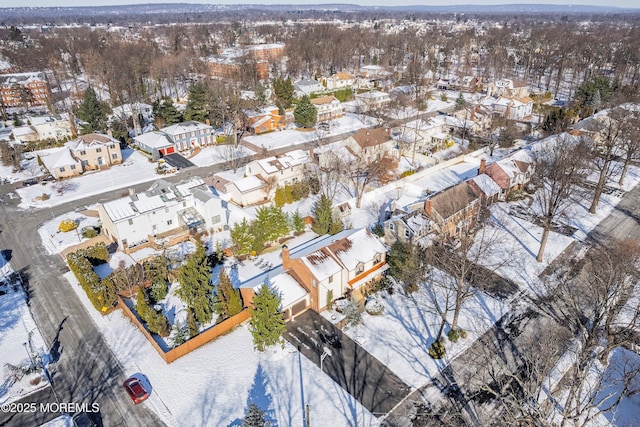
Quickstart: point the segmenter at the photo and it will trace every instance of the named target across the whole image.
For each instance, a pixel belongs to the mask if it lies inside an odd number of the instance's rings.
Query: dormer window
[[[356,274],[360,274],[364,272],[364,263],[361,262],[357,264],[356,269]]]
[[[382,254],[379,253],[375,255],[374,260],[374,264],[377,264],[381,262],[382,260]]]

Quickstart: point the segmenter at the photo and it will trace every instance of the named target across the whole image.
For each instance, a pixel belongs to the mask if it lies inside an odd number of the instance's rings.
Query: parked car
[[[124,382],[123,386],[135,404],[141,403],[149,397],[149,391],[147,391],[142,383],[139,378],[135,377],[130,377]]]
[[[326,131],[330,130],[330,123],[326,122],[319,122],[317,128],[318,126],[318,129]]]

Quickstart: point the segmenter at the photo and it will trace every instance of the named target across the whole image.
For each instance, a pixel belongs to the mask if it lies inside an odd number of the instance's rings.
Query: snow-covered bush
[[[384,310],[384,306],[382,302],[375,298],[369,298],[365,304],[365,309],[368,314],[373,315],[378,315],[382,314]]]

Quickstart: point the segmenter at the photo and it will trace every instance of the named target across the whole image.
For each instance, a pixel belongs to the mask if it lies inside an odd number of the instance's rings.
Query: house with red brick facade
[[[431,225],[433,230],[444,239],[457,237],[461,231],[466,230],[472,227],[477,223],[480,211],[481,203],[481,199],[466,181],[457,185],[450,187],[435,195],[425,201],[425,215],[434,222]]]
[[[498,196],[499,200],[505,200],[511,191],[521,189],[531,180],[534,172],[534,163],[527,149],[521,149],[505,158],[491,164],[484,166],[482,163],[478,173],[484,173],[490,177],[497,183],[501,190]]]

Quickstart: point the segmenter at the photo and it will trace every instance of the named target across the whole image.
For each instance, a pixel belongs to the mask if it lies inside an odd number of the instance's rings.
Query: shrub
[[[99,311],[105,311],[116,304],[117,294],[116,290],[111,280],[107,279],[101,280],[93,269],[93,266],[109,261],[109,252],[104,244],[97,245],[68,254],[67,258],[67,262],[71,271],[73,272],[81,286],[94,306]]]
[[[50,198],[49,194],[45,193],[44,192],[41,196],[41,200],[44,201],[48,200]]]
[[[447,334],[447,336],[451,342],[456,343],[458,340],[460,336],[458,330],[456,329],[451,329]]]
[[[373,226],[371,230],[373,234],[374,234],[379,237],[384,237],[385,233],[384,232],[384,228],[382,224],[378,223],[377,224]]]
[[[92,238],[97,236],[98,235],[98,231],[93,227],[86,227],[82,232],[82,236],[85,238]]]
[[[460,336],[460,338],[465,339],[467,338],[467,332],[465,330],[461,329],[459,329],[458,332]]]
[[[430,356],[434,359],[441,359],[445,356],[446,352],[445,348],[441,341],[435,341],[429,348],[428,352]]]
[[[365,307],[366,312],[371,315],[381,315],[384,311],[384,305],[378,300],[374,298],[373,298],[366,302]]]
[[[402,178],[413,175],[416,171],[412,169],[410,169],[401,173],[400,178]]]
[[[76,221],[74,220],[69,219],[65,219],[60,222],[58,229],[59,232],[68,232],[77,229],[78,225]]]

